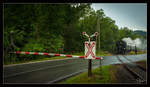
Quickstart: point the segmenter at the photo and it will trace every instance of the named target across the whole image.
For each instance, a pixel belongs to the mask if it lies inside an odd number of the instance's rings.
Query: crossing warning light
[[[87,32],[82,32],[83,35],[87,34],[85,33]]]
[[[98,32],[95,32],[95,36],[98,36]]]

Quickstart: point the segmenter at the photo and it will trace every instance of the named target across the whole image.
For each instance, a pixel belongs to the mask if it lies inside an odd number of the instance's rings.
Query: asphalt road
[[[3,80],[4,84],[15,83],[38,83],[43,84],[48,83],[52,83],[56,81],[61,80],[63,78],[71,76],[79,73],[85,71],[87,71],[88,67],[88,60],[86,59],[81,59],[75,58],[77,59],[70,58],[68,59],[60,60],[50,61],[38,62],[34,63],[20,64],[9,66],[5,66],[3,69]],[[102,65],[107,65],[121,63],[117,60],[116,56],[105,56],[103,62],[102,60]],[[142,54],[144,55],[140,55],[126,56],[126,57],[133,60],[134,61],[138,61],[143,59],[147,59],[147,54]],[[92,60],[92,68],[95,68],[99,66],[100,62],[100,60]]]
[[[66,76],[86,70],[87,70],[88,66],[88,60],[84,59],[75,59],[69,58],[71,59],[60,60],[54,61],[50,61],[34,63],[24,64],[12,66],[4,67],[4,83],[50,83],[60,78],[62,78]],[[93,60],[92,62],[92,66],[95,67],[99,65],[99,60]]]
[[[103,62],[102,60],[102,65],[106,65],[115,64],[120,64],[120,62],[115,55],[113,56],[105,56]],[[139,61],[145,59],[147,60],[147,54],[143,54],[139,55],[125,55],[126,57],[134,62]],[[119,55],[120,59],[124,61],[125,63],[129,63],[129,61],[125,59],[122,55]]]

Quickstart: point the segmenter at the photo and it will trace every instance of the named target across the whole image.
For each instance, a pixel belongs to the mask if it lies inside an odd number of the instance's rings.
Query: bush
[[[21,51],[30,52],[44,52],[44,45],[37,43],[33,44],[35,43],[28,43],[30,44],[26,44],[24,48],[20,49],[19,48],[16,50],[20,51],[19,50]],[[25,60],[23,61],[27,60],[31,60],[43,57],[44,56],[34,55],[20,55],[17,57],[21,59],[19,60]]]

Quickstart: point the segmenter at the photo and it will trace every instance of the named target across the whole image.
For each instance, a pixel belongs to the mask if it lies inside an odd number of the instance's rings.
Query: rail
[[[143,76],[143,78],[141,74],[143,74],[143,73],[139,73],[129,67],[128,64],[125,63],[119,58],[119,56],[117,55],[117,59],[123,64],[123,66],[134,78],[135,80],[136,81],[140,83],[146,83],[146,81]],[[144,73],[145,74],[145,72]],[[137,80],[138,80],[138,81]],[[139,81],[140,80],[140,81]]]

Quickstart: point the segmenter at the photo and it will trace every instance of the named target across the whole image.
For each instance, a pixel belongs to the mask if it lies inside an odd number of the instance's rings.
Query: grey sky
[[[90,6],[93,6],[91,7],[95,9],[93,10],[98,10],[102,8],[104,11],[105,15],[110,17],[114,20],[116,21],[116,26],[117,24],[119,28],[123,27],[127,27],[133,30],[140,30],[147,31],[147,4],[145,3],[94,3]]]

